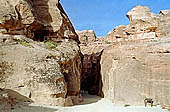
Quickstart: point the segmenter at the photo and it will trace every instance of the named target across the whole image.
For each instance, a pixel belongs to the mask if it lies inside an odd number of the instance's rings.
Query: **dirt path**
[[[170,112],[167,110],[162,110],[160,106],[156,107],[152,107],[136,106],[128,106],[130,107],[118,106],[114,105],[111,101],[104,99],[99,99],[101,98],[97,96],[93,96],[85,94],[84,93],[85,100],[84,98],[84,102],[83,102],[79,105],[68,107],[50,107],[32,106],[28,106],[22,107],[8,111],[1,110],[0,112]]]

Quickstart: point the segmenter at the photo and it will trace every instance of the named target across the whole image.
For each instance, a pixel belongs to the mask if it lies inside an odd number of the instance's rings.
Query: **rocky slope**
[[[15,1],[11,0],[2,0],[0,8],[0,88],[2,88],[0,92],[0,96],[3,96],[0,99],[0,104],[3,104],[5,100],[8,106],[15,106],[17,101],[26,104],[31,103],[35,103],[41,105],[63,105],[61,106],[72,105],[78,103],[80,95],[80,85],[82,70],[82,66],[81,55],[78,44],[79,40],[77,35],[72,25],[58,0],[19,0]],[[27,100],[21,98],[22,95]],[[9,101],[13,104],[7,102]]]

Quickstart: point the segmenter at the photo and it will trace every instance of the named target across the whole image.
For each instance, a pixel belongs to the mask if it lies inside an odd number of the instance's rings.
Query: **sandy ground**
[[[0,112],[170,112],[167,110],[162,110],[160,106],[155,107],[133,106],[126,107],[122,106],[118,106],[114,104],[110,101],[105,99],[100,99],[100,97],[88,95],[84,97],[86,98],[85,99],[84,102],[83,102],[79,105],[68,107],[57,107],[59,106],[54,107],[50,107],[34,106],[28,106],[22,107],[15,109],[6,111],[2,110]]]

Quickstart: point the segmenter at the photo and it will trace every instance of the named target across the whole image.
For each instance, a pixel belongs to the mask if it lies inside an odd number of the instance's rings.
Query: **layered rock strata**
[[[28,36],[29,38],[42,40],[52,38],[55,40],[61,38],[66,38],[73,39],[77,41],[78,41],[78,37],[74,30],[74,29],[70,21],[67,16],[58,0],[40,0],[42,1],[34,0],[18,0],[14,2],[13,0],[4,0],[0,2],[1,4],[0,9],[0,24],[1,32],[4,34],[23,34]]]
[[[143,41],[130,42],[114,45],[111,47],[105,49],[101,57],[101,69],[103,88],[104,97],[110,99],[115,103],[130,104],[143,104],[144,106],[144,99],[147,98],[152,98],[155,104],[169,104],[170,100],[170,93],[169,95],[170,87],[170,74],[169,76],[170,70],[169,71],[170,62],[169,64],[170,58],[169,50],[170,46],[169,41],[170,41],[170,37],[162,37],[161,39],[159,38],[151,39]]]

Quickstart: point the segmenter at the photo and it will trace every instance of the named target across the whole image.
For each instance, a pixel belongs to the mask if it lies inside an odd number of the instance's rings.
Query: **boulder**
[[[128,18],[131,24],[132,23],[136,21],[134,20],[140,20],[151,23],[153,23],[155,22],[151,20],[154,18],[152,18],[154,14],[152,13],[148,7],[142,6],[137,6],[133,8],[129,11],[128,12],[126,15]]]

